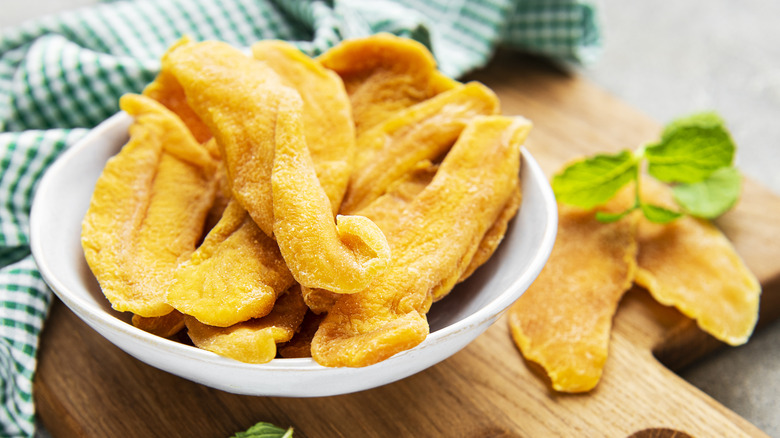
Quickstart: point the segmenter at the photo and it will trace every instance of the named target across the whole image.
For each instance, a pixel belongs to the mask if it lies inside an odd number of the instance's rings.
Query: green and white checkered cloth
[[[36,184],[48,165],[64,150],[85,135],[89,129],[118,111],[118,98],[126,92],[138,92],[157,75],[160,57],[169,45],[185,33],[195,40],[218,39],[243,48],[258,40],[272,38],[293,41],[308,54],[317,55],[343,39],[387,32],[418,39],[432,49],[443,72],[455,78],[486,63],[499,45],[547,55],[569,61],[587,62],[595,58],[600,47],[597,11],[591,2],[574,0],[385,0],[378,1],[344,0],[320,1],[282,0],[143,0],[106,2],[87,8],[27,22],[0,34],[0,246],[0,436],[32,436],[35,430],[32,385],[38,339],[52,296],[36,268],[29,249],[29,212]]]

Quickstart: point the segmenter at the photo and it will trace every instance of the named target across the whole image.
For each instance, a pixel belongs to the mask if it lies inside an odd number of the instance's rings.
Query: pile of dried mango
[[[527,119],[501,116],[497,96],[479,83],[461,84],[440,74],[430,53],[419,43],[385,34],[342,43],[314,60],[284,42],[264,41],[253,45],[251,56],[223,43],[179,41],[163,57],[160,75],[139,95],[123,95],[119,106],[134,118],[128,143],[107,164],[98,181],[82,228],[82,243],[89,266],[114,309],[133,313],[133,325],[161,336],[171,337],[185,330],[193,345],[245,362],[262,363],[277,357],[311,356],[324,366],[367,366],[422,343],[429,331],[425,313],[493,254],[521,201],[519,148],[531,128]]]
[[[612,320],[622,295],[636,284],[646,289],[661,304],[675,307],[683,314],[697,321],[699,327],[721,341],[735,346],[747,342],[757,321],[761,286],[738,255],[729,240],[709,221],[689,216],[664,224],[650,222],[637,211],[613,223],[601,223],[592,210],[559,203],[559,221],[557,238],[549,260],[534,283],[508,311],[508,320],[514,341],[527,359],[541,365],[548,375],[555,390],[563,392],[587,392],[598,384],[607,358]],[[672,194],[668,186],[650,179],[641,185],[640,192],[643,198],[663,207],[673,208]],[[611,213],[623,211],[634,202],[633,187],[629,187],[596,211]]]

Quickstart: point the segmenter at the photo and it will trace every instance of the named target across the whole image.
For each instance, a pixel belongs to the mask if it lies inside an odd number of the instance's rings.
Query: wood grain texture
[[[592,393],[575,395],[553,393],[543,373],[524,360],[512,342],[505,319],[499,321],[465,349],[440,364],[401,381],[372,390],[341,396],[305,399],[238,396],[193,383],[148,366],[129,356],[95,333],[57,300],[44,330],[34,390],[40,417],[53,436],[124,437],[177,436],[226,437],[261,420],[296,429],[295,437],[324,437],[445,436],[450,437],[627,436],[765,436],[762,432],[677,376],[668,368],[685,364],[721,345],[703,335],[692,322],[673,309],[656,304],[644,290],[633,289],[622,300],[615,319],[609,357],[602,381]],[[504,113],[525,115],[536,124],[526,146],[549,174],[568,160],[592,152],[634,147],[658,135],[661,126],[591,84],[538,59],[504,55],[471,78],[487,83],[501,98]],[[718,222],[764,286],[761,323],[776,319],[780,311],[780,247],[765,243],[780,241],[780,199],[756,184],[748,183],[741,204]]]

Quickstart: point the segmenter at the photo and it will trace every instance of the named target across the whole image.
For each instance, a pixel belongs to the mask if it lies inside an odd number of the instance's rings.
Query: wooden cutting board
[[[57,300],[43,332],[34,392],[40,419],[54,437],[149,437],[158,436],[227,437],[260,421],[295,427],[295,437],[358,437],[411,436],[488,437],[597,436],[617,437],[682,436],[710,437],[766,436],[759,430],[671,372],[720,346],[674,309],[656,304],[645,291],[636,289],[624,296],[617,313],[604,377],[595,390],[582,396],[551,392],[547,379],[532,364],[526,363],[513,344],[504,317],[462,351],[438,365],[399,382],[356,394],[308,399],[239,396],[215,390],[152,368],[124,353],[86,326]],[[568,159],[601,151],[631,148],[657,137],[661,126],[581,78],[565,72],[540,59],[504,54],[472,78],[486,83],[501,97],[504,113],[524,115],[536,124],[526,146],[549,174]],[[766,242],[780,242],[780,199],[756,184],[747,182],[740,206],[718,221],[763,285],[761,325],[780,315],[780,246]]]

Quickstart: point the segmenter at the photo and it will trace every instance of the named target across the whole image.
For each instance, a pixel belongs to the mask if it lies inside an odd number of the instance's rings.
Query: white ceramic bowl
[[[553,194],[542,171],[525,149],[522,154],[523,201],[517,216],[512,222],[502,243],[492,258],[467,281],[459,285],[444,299],[434,304],[429,315],[431,333],[423,343],[377,364],[362,368],[325,368],[308,359],[277,359],[262,365],[241,363],[197,348],[155,336],[134,327],[129,322],[129,315],[113,311],[86,264],[80,243],[81,221],[88,207],[95,183],[108,159],[119,151],[128,138],[127,130],[132,118],[120,112],[97,127],[60,157],[45,174],[37,190],[31,214],[31,240],[32,252],[44,279],[61,300],[94,330],[131,355],[153,366],[199,383],[233,393],[254,395],[308,397],[342,394],[368,389],[399,380],[429,367],[453,355],[487,329],[529,286],[539,273],[550,254],[557,230],[557,212]]]

